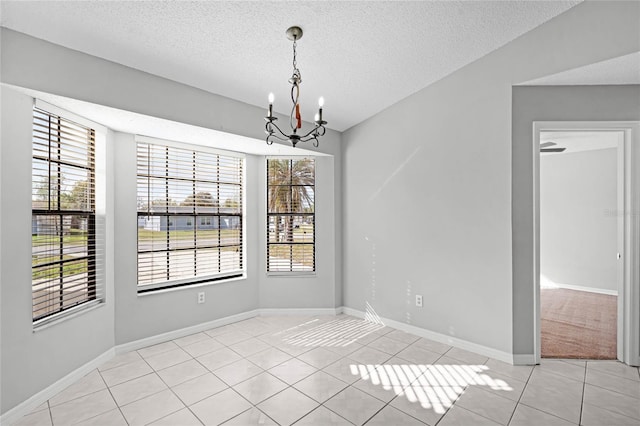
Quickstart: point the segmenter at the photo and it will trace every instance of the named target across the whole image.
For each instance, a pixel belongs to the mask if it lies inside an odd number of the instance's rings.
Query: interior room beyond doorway
[[[617,347],[619,291],[622,285],[617,255],[621,237],[619,232],[621,219],[616,213],[622,192],[618,171],[619,147],[623,139],[622,131],[549,131],[540,133],[540,290],[541,324],[541,355],[546,358],[617,359]]]

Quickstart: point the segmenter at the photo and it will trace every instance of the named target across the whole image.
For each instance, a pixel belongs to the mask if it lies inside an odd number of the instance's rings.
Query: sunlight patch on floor
[[[297,346],[332,347],[334,346],[341,347],[347,346],[361,338],[384,327],[384,325],[358,319],[341,319],[320,324],[314,327],[300,331],[294,330],[290,334],[285,333],[283,337],[283,342],[289,344]]]
[[[366,308],[364,320],[352,317],[341,318],[327,322],[323,322],[316,318],[312,320],[288,329],[278,334],[283,338],[283,342],[289,344],[297,346],[330,347],[342,347],[347,346],[368,335],[385,327],[383,322],[370,304],[366,301]]]
[[[493,390],[506,391],[513,391],[512,387],[503,380],[491,378],[487,371],[489,367],[482,365],[474,365],[390,364],[374,365],[352,364],[350,367],[351,373],[397,395],[404,395],[410,403],[418,403],[425,409],[430,409],[439,414],[444,414],[462,394],[468,386],[485,386]]]

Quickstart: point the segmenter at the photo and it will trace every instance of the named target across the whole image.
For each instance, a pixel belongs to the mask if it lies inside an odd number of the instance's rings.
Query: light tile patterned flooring
[[[173,426],[206,425],[400,425],[598,425],[640,425],[640,375],[638,369],[611,361],[545,360],[540,366],[512,366],[486,357],[349,316],[341,315],[314,317],[258,317],[120,355],[99,367],[20,420],[17,425],[166,425]]]

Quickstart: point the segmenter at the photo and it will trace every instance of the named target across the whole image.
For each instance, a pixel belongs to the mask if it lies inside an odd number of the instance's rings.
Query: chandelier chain
[[[293,46],[293,69],[296,70],[297,68],[297,51],[296,53],[297,42],[295,38],[294,37]]]

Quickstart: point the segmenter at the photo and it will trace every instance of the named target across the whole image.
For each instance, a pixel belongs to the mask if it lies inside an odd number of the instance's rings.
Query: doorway
[[[622,318],[617,314],[622,306],[622,271],[618,255],[623,239],[622,217],[616,213],[621,211],[624,184],[623,176],[617,172],[624,167],[619,151],[624,149],[624,134],[621,130],[584,131],[540,131],[540,287],[541,357],[573,359],[617,359],[617,335],[622,333]]]
[[[616,164],[616,205],[613,210],[605,208],[601,211],[601,215],[607,216],[615,222],[616,236],[616,247],[612,255],[616,262],[615,271],[617,292],[614,304],[616,308],[615,331],[615,358],[630,365],[640,365],[640,337],[637,333],[640,322],[640,260],[638,254],[640,250],[640,196],[637,191],[640,186],[640,123],[636,122],[533,122],[533,225],[534,245],[533,249],[534,311],[534,363],[541,363],[541,290],[543,282],[541,263],[541,183],[540,178],[541,156],[541,144],[549,142],[544,140],[545,133],[556,132],[553,136],[557,139],[561,132],[610,132],[618,134],[620,139],[615,150]],[[554,282],[552,278],[546,277],[545,285],[568,290],[584,291],[584,288],[570,288],[571,283]],[[542,148],[562,148],[558,146],[548,144]],[[577,287],[586,287],[580,283]]]

